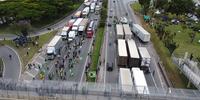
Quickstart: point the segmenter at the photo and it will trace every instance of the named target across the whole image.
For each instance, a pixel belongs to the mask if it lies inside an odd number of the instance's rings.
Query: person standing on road
[[[13,55],[9,54],[9,59],[12,60],[12,56]]]

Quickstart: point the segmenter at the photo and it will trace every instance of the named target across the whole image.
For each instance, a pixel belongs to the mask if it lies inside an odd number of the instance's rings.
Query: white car
[[[120,22],[123,24],[127,24],[128,23],[128,19],[125,17],[120,17]]]

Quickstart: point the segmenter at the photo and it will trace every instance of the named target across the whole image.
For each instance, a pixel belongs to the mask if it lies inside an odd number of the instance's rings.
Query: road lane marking
[[[34,77],[35,77],[33,74],[27,71],[24,73],[27,73],[29,76]]]

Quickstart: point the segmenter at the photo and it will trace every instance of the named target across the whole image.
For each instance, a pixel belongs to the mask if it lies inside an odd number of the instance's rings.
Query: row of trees
[[[0,18],[1,18],[5,19],[7,23],[10,23],[14,18],[15,21],[24,20],[29,20],[30,22],[37,21],[39,22],[40,21],[44,19],[54,19],[74,9],[74,4],[75,4],[81,1],[79,0],[5,0],[7,1],[2,1],[0,4]],[[11,18],[12,20],[10,20]]]
[[[167,12],[170,12],[174,14],[179,15],[187,13],[192,13],[195,9],[195,2],[194,4],[193,0],[152,0],[155,2],[152,2],[155,8],[159,9],[163,9]],[[148,12],[150,6],[151,0],[139,0],[139,2],[142,6],[143,10],[145,14]]]

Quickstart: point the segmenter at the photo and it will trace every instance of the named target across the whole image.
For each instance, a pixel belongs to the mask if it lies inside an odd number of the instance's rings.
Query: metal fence
[[[108,84],[86,83],[82,83],[80,84],[75,82],[57,81],[47,81],[49,80],[41,81],[36,80],[32,81],[21,81],[5,80],[1,79],[0,82],[0,97],[4,99],[7,98],[23,99],[36,100],[101,100],[110,99],[119,100],[123,99],[140,100],[193,100],[199,100],[200,98],[200,92],[197,90],[173,89],[175,88],[160,88],[150,87],[146,88],[142,87],[139,88],[143,88],[144,93],[137,93],[137,89],[140,87],[133,87],[129,86],[132,91],[122,91],[121,86],[117,84]]]

